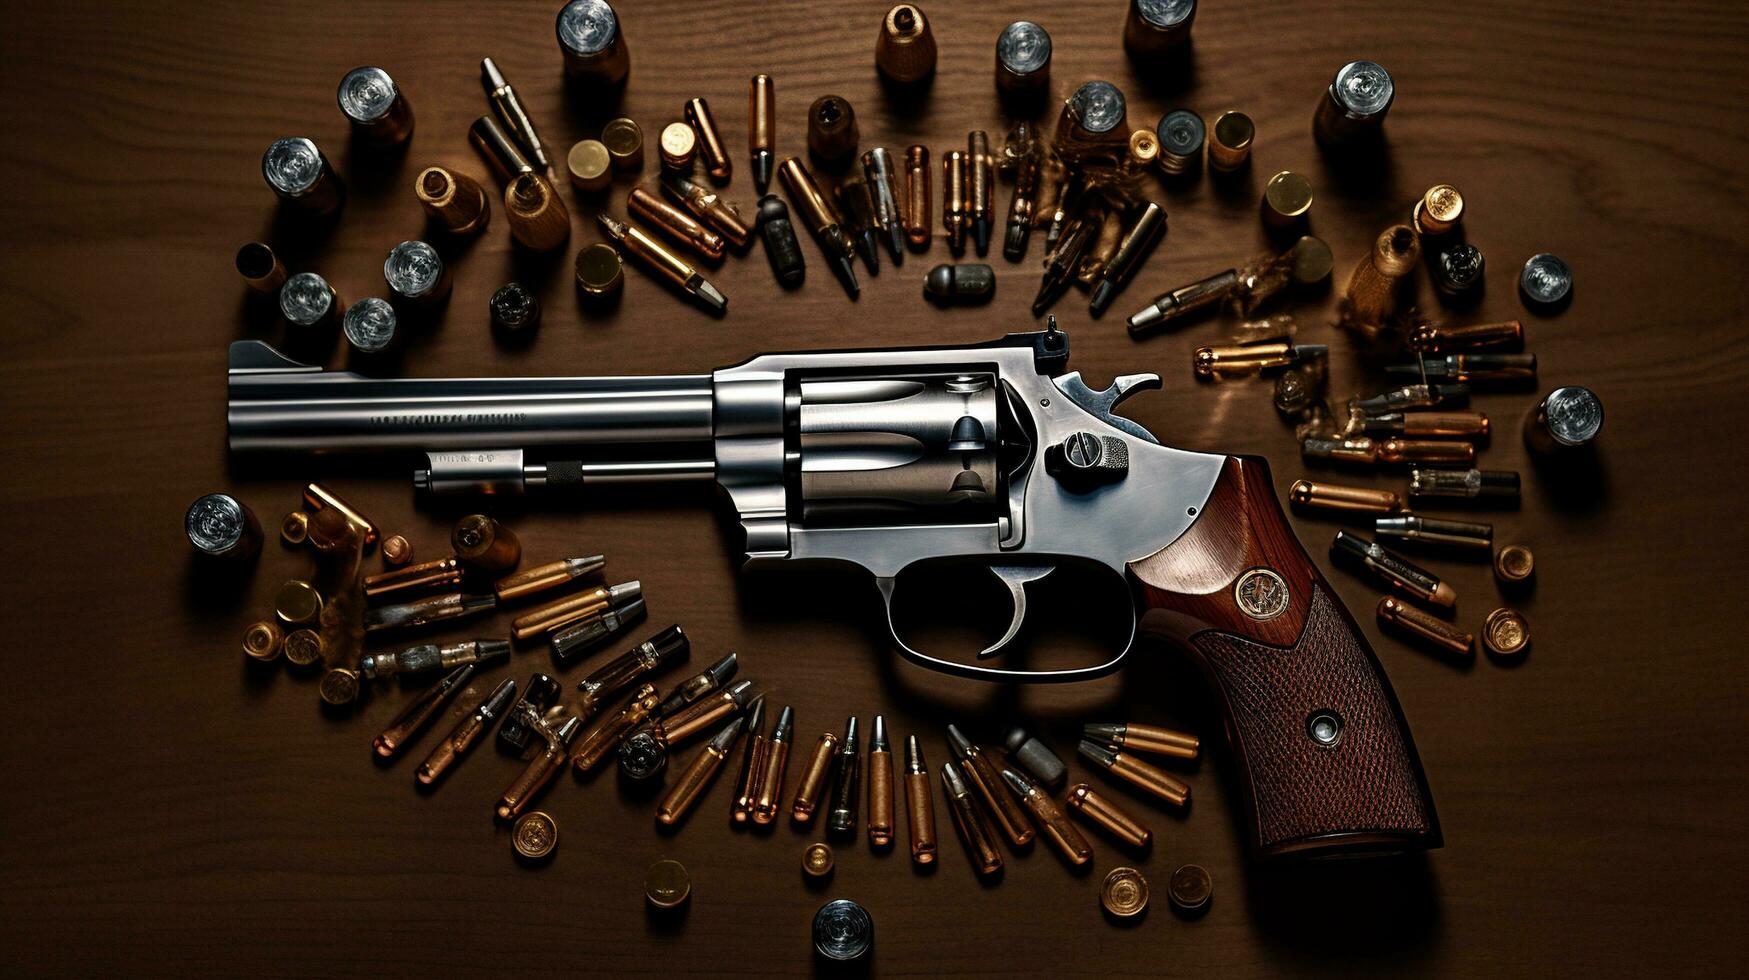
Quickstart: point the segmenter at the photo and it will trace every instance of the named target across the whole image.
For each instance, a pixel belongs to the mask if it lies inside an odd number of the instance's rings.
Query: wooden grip
[[[1252,843],[1259,858],[1356,850],[1395,851],[1438,847],[1443,841],[1426,779],[1396,698],[1363,634],[1295,538],[1275,496],[1267,464],[1259,457],[1230,457],[1197,521],[1171,545],[1128,566],[1137,583],[1141,631],[1176,642],[1195,654],[1221,700],[1229,738],[1238,760]]]

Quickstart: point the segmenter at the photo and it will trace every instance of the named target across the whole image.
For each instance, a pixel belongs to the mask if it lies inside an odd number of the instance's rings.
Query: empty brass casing
[[[1530,644],[1530,629],[1528,623],[1521,613],[1510,608],[1503,607],[1493,610],[1484,621],[1483,643],[1490,652],[1500,657],[1515,657],[1524,653]]]
[[[250,290],[261,295],[275,295],[288,276],[286,267],[270,247],[261,242],[251,241],[239,248],[235,258],[236,268]]]
[[[894,837],[895,821],[894,777],[892,754],[888,749],[871,747],[868,760],[869,770],[868,836],[871,845],[878,848],[891,846]]]
[[[610,604],[610,593],[608,587],[598,587],[565,598],[533,610],[512,621],[512,634],[518,640],[525,640],[542,633],[552,631],[598,614]]]
[[[1385,328],[1385,323],[1397,312],[1399,284],[1414,268],[1420,257],[1420,238],[1409,225],[1394,225],[1384,230],[1378,237],[1370,254],[1359,262],[1352,273],[1341,307],[1342,315],[1341,324],[1369,338],[1377,337]]]
[[[1403,632],[1449,652],[1462,656],[1473,656],[1474,636],[1397,598],[1386,596],[1379,601],[1376,611],[1380,623],[1396,627]]]
[[[246,629],[242,645],[245,653],[251,658],[262,661],[271,661],[279,656],[285,639],[285,632],[278,624],[270,621],[262,621],[253,624]]]
[[[839,96],[829,95],[815,100],[809,108],[807,144],[811,152],[823,161],[839,161],[855,153],[860,138],[854,110],[848,101]]]
[[[621,173],[635,172],[641,169],[644,161],[644,146],[641,128],[631,119],[622,117],[611,120],[603,126],[600,139],[608,151],[612,168]]]
[[[1467,466],[1473,463],[1476,457],[1475,447],[1472,443],[1453,440],[1423,440],[1388,438],[1377,445],[1377,460],[1386,464],[1459,464]]]
[[[330,490],[318,483],[310,483],[304,488],[303,497],[305,505],[312,511],[320,511],[326,508],[333,508],[342,514],[362,534],[362,544],[367,548],[378,541],[378,529],[376,525]]]
[[[516,535],[506,527],[487,515],[473,514],[459,520],[452,532],[451,543],[457,557],[464,563],[488,572],[499,573],[506,572],[519,562],[521,555],[521,544]]]
[[[452,556],[405,566],[401,568],[365,576],[363,582],[365,596],[373,598],[393,593],[426,589],[435,589],[458,585],[463,581],[463,574],[459,558]]]
[[[931,173],[928,148],[924,146],[914,145],[906,149],[906,206],[904,216],[905,235],[909,246],[916,251],[926,248],[930,242],[933,217],[931,211]]]
[[[968,210],[967,166],[964,152],[952,149],[943,158],[943,202],[942,221],[949,247],[956,254],[963,252],[967,227],[969,219]]]
[[[1423,322],[1410,329],[1409,348],[1424,353],[1442,353],[1490,348],[1520,348],[1524,341],[1524,331],[1521,321],[1515,319],[1502,322],[1456,326]]]
[[[1444,235],[1456,229],[1462,218],[1464,203],[1461,193],[1450,184],[1438,184],[1428,189],[1412,208],[1412,222],[1418,233],[1428,236]]]
[[[613,177],[613,159],[606,146],[598,140],[581,140],[574,144],[566,154],[566,168],[569,179],[574,188],[585,193],[595,193],[605,190],[611,185]]]
[[[630,213],[647,221],[676,241],[697,254],[712,259],[720,259],[724,251],[724,241],[722,237],[706,228],[689,213],[680,209],[650,193],[641,187],[636,187],[628,195],[627,208]]]
[[[911,856],[914,863],[920,865],[934,863],[936,856],[937,841],[930,780],[927,772],[908,772],[904,777],[907,811],[910,836],[909,841]]]
[[[936,43],[929,24],[922,10],[913,4],[898,4],[889,9],[882,23],[875,50],[875,62],[878,70],[890,80],[905,84],[917,82],[935,72],[937,57]]]
[[[1247,114],[1236,111],[1227,111],[1217,118],[1208,138],[1207,149],[1208,166],[1213,170],[1231,172],[1245,165],[1249,158],[1255,133],[1255,124]]]
[[[757,796],[752,813],[753,822],[760,824],[770,824],[774,819],[782,792],[789,750],[789,741],[781,738],[773,738],[767,742],[764,770],[759,779]]]
[[[812,820],[830,774],[832,762],[837,752],[838,736],[831,732],[823,732],[803,772],[792,807],[792,818],[795,822],[805,824]]]
[[[1034,839],[1036,832],[1020,803],[1014,799],[1002,782],[1000,775],[978,746],[973,745],[971,752],[961,760],[962,772],[985,804],[991,815],[1004,834],[1015,847],[1024,846]]]
[[[485,190],[471,178],[434,165],[422,171],[414,182],[416,195],[430,222],[450,234],[460,236],[477,234],[488,226],[491,212]]]
[[[1001,871],[1003,860],[993,836],[953,763],[949,762],[943,765],[942,777],[946,801],[975,870],[981,875],[988,876]]]
[[[732,164],[707,102],[702,98],[693,98],[685,104],[685,117],[697,134],[699,143],[699,154],[702,158],[707,172],[714,179],[720,181],[728,180],[732,172]]]
[[[592,556],[587,558],[565,558],[542,564],[500,579],[494,585],[494,592],[500,602],[517,599],[565,584],[579,577],[599,570],[605,563],[603,556]]]
[[[1375,513],[1393,513],[1402,509],[1401,497],[1394,491],[1344,486],[1299,479],[1290,488],[1289,501],[1296,506],[1339,511]]]
[[[569,212],[558,194],[544,176],[531,172],[518,175],[507,184],[504,196],[504,205],[512,236],[526,248],[538,252],[551,251],[564,245],[568,240],[571,229]]]
[[[660,701],[655,685],[645,683],[638,688],[618,714],[600,719],[582,738],[571,757],[572,764],[580,772],[587,772],[616,750],[621,740],[646,720]]]
[[[1139,849],[1147,846],[1151,840],[1151,830],[1110,801],[1101,796],[1086,783],[1078,783],[1069,788],[1067,799],[1068,806],[1130,847]]]
[[[282,645],[283,652],[288,662],[297,666],[306,666],[321,660],[322,650],[320,635],[313,629],[298,629],[287,634]]]

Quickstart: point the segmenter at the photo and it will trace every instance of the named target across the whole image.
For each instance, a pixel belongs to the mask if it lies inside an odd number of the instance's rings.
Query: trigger
[[[1027,583],[1040,580],[1054,571],[1054,566],[991,566],[990,571],[1009,589],[1012,605],[1012,618],[1007,630],[999,639],[978,653],[978,659],[984,659],[997,655],[1018,635],[1026,615],[1026,600],[1025,587]]]

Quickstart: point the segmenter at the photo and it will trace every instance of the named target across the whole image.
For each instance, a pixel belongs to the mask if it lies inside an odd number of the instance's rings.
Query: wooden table
[[[386,248],[423,228],[410,180],[428,162],[486,177],[464,134],[485,108],[476,62],[496,58],[559,153],[614,111],[564,97],[548,3],[62,4],[7,11],[0,39],[5,91],[1,488],[13,540],[4,593],[10,667],[0,817],[0,938],[9,960],[32,973],[491,974],[808,971],[811,911],[828,897],[854,897],[877,919],[879,971],[1435,974],[1724,972],[1745,958],[1744,658],[1735,635],[1749,336],[1744,280],[1745,18],[1738,5],[1208,3],[1196,23],[1192,67],[1175,81],[1144,85],[1122,55],[1122,3],[930,5],[941,68],[918,108],[885,97],[871,63],[879,3],[621,3],[634,65],[623,108],[652,135],[695,94],[710,98],[735,156],[731,198],[752,205],[742,114],[749,75],[777,78],[780,157],[803,150],[803,106],[828,92],[854,103],[865,146],[957,148],[972,127],[1004,133],[991,79],[993,38],[1007,21],[1032,16],[1054,35],[1053,92],[1105,77],[1127,91],[1131,125],[1149,126],[1169,107],[1244,108],[1259,125],[1253,165],[1235,187],[1153,188],[1171,212],[1170,234],[1106,319],[1090,322],[1076,293],[1056,308],[1089,379],[1157,370],[1167,387],[1126,407],[1170,445],[1271,457],[1279,491],[1304,471],[1264,383],[1195,384],[1189,352],[1224,335],[1215,322],[1135,343],[1119,319],[1157,291],[1240,262],[1265,244],[1256,212],[1262,181],[1281,168],[1306,172],[1318,188],[1312,228],[1336,250],[1339,286],[1373,237],[1431,183],[1455,182],[1470,201],[1465,226],[1490,259],[1488,294],[1462,322],[1524,316],[1544,384],[1591,385],[1609,407],[1599,471],[1587,482],[1532,467],[1515,433],[1528,393],[1479,398],[1500,427],[1484,465],[1525,471],[1524,508],[1495,518],[1499,536],[1536,549],[1535,649],[1521,665],[1457,667],[1376,631],[1373,587],[1341,570],[1329,575],[1376,645],[1414,729],[1448,842],[1423,860],[1250,868],[1238,842],[1223,749],[1190,770],[1194,808],[1169,814],[1116,786],[1158,837],[1139,860],[1096,836],[1096,870],[1076,877],[1044,848],[1011,860],[1004,882],[981,888],[941,812],[944,858],[936,874],[915,875],[904,856],[844,844],[829,887],[807,888],[797,866],[813,830],[731,831],[722,782],[677,836],[651,829],[652,802],[566,776],[542,804],[562,825],[554,862],[521,869],[489,810],[516,763],[481,750],[435,795],[414,792],[410,762],[373,766],[368,742],[413,694],[385,684],[350,714],[323,712],[311,679],[244,661],[238,637],[309,558],[271,540],[254,570],[222,582],[197,573],[179,524],[189,500],[214,488],[234,490],[272,527],[314,475],[433,556],[456,513],[416,507],[403,468],[227,470],[223,410],[225,344],[278,331],[246,301],[230,263],[238,244],[259,236],[354,299],[377,292]],[[1010,718],[1027,717],[1067,756],[1082,720],[1129,716],[1219,736],[1204,688],[1174,653],[1144,646],[1125,675],[1072,688],[1006,690],[922,674],[889,654],[871,591],[854,578],[737,577],[735,523],[709,496],[655,495],[574,507],[495,507],[536,558],[605,551],[613,577],[642,579],[657,626],[679,620],[695,638],[691,670],[730,649],[776,701],[796,706],[801,748],[853,712],[920,736],[932,765],[946,759],[941,723],[956,718],[989,743]],[[972,341],[1027,327],[1040,247],[1019,267],[997,259],[1000,295],[983,308],[937,310],[917,290],[944,244],[871,278],[852,304],[807,242],[807,285],[785,295],[758,249],[709,273],[732,302],[715,321],[633,268],[616,310],[583,316],[568,278],[571,253],[600,236],[575,198],[571,249],[547,262],[514,254],[502,218],[459,256],[448,315],[413,340],[407,375],[702,372],[764,350]],[[1346,179],[1313,149],[1311,109],[1337,65],[1359,56],[1385,63],[1399,86],[1382,171]],[[346,175],[352,194],[337,228],[320,240],[279,223],[257,161],[272,138],[312,136]],[[419,127],[405,158],[373,165],[350,153],[333,92],[346,69],[382,64],[411,97]],[[1523,312],[1514,285],[1520,263],[1543,249],[1561,254],[1578,278],[1572,307],[1547,319]],[[485,299],[511,277],[539,291],[547,319],[529,347],[497,347],[486,330]],[[1302,340],[1332,342],[1334,397],[1382,387],[1333,329],[1334,296],[1296,305]],[[1155,908],[1135,929],[1107,925],[1095,897],[1108,868],[1134,862],[1155,884]],[[691,908],[675,923],[645,914],[642,875],[661,856],[692,870]],[[1188,861],[1212,871],[1217,897],[1205,919],[1181,921],[1163,900],[1168,872]],[[1433,560],[1472,624],[1500,601],[1485,565]],[[969,643],[985,626],[969,587],[924,623],[924,640]],[[1088,642],[1074,612],[1062,610],[1037,643]],[[1294,519],[1321,565],[1334,523]],[[539,648],[518,654],[517,677],[550,664]]]

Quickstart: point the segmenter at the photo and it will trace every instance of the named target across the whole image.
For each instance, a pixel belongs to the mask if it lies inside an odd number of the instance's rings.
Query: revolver
[[[900,655],[925,668],[991,681],[1074,682],[1114,672],[1140,632],[1183,648],[1196,659],[1218,697],[1237,764],[1248,841],[1258,857],[1434,848],[1443,842],[1428,784],[1398,702],[1366,638],[1298,542],[1282,512],[1264,459],[1196,453],[1168,447],[1116,408],[1133,393],[1162,386],[1157,374],[1128,374],[1097,390],[1066,368],[1070,343],[1052,319],[1047,328],[971,345],[764,354],[707,375],[452,379],[372,378],[301,364],[254,340],[230,347],[228,433],[233,454],[361,452],[416,460],[415,485],[430,494],[575,490],[601,484],[712,480],[725,492],[745,532],[746,565],[809,562],[857,566],[870,577],[885,606],[889,637]],[[1134,596],[1128,639],[1103,663],[1029,671],[1001,664],[1027,615],[1027,587],[1068,563],[1092,567]],[[906,570],[943,558],[981,564],[1006,588],[1014,607],[1005,633],[975,658],[949,660],[912,648],[893,625],[894,588]]]

